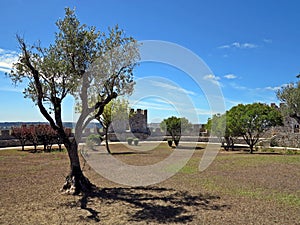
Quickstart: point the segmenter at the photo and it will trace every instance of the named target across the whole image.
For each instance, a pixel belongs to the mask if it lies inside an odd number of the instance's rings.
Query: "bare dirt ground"
[[[203,172],[198,172],[198,167],[203,151],[199,148],[185,167],[178,174],[163,182],[155,185],[143,187],[129,187],[113,183],[105,179],[95,172],[85,163],[84,168],[84,174],[98,187],[95,191],[86,195],[76,196],[62,195],[59,191],[68,172],[69,163],[66,152],[40,153],[30,153],[29,151],[5,150],[0,151],[0,175],[1,179],[0,188],[0,224],[143,224],[300,224],[300,155],[290,155],[234,153],[220,152],[210,167]],[[144,152],[136,151],[117,144],[111,146],[113,156],[129,164],[138,165],[157,162],[168,156],[172,151],[164,144],[155,150]],[[139,147],[143,148],[145,144],[141,143]]]

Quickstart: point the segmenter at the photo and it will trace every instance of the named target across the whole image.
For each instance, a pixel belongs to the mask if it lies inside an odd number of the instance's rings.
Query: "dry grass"
[[[152,186],[131,188],[110,182],[93,171],[88,165],[84,165],[84,172],[98,188],[92,193],[82,196],[72,196],[62,195],[59,191],[68,172],[68,159],[66,153],[31,153],[27,151],[7,150],[0,151],[0,174],[1,178],[0,191],[1,206],[0,211],[0,224],[91,224],[95,223],[104,224],[300,224],[300,155],[276,155],[228,153],[221,152],[211,166],[201,174],[197,169],[203,150],[198,149],[194,154],[190,161],[181,171],[171,178],[159,184]],[[144,165],[157,162],[168,156],[172,152],[165,144],[154,150],[148,152],[146,144],[142,143],[135,149],[129,149],[122,145],[112,145],[113,156],[129,164],[138,165]]]

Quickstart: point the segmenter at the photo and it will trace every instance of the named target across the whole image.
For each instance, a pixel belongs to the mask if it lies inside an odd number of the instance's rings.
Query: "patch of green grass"
[[[187,165],[185,166],[179,171],[180,173],[189,174],[194,174],[198,172],[198,168],[194,167],[196,166],[191,165]]]
[[[300,196],[296,194],[285,193],[269,190],[267,194],[266,191],[259,187],[255,188],[249,185],[245,185],[241,186],[241,185],[231,180],[227,180],[220,176],[216,176],[212,178],[201,179],[200,184],[203,187],[208,190],[232,196],[243,197],[254,199],[269,201],[275,201],[279,203],[293,206],[300,207]]]
[[[300,196],[295,194],[283,193],[276,193],[274,192],[269,194],[264,198],[274,200],[280,203],[281,203],[298,207],[300,207]]]
[[[194,168],[196,167],[188,164],[184,165],[184,167],[182,167],[182,163],[185,163],[183,162],[184,161],[168,165],[165,169],[166,172],[175,172],[173,173],[177,172],[185,174],[191,174],[196,173],[198,172],[197,168]]]
[[[0,155],[3,156],[26,156],[28,152],[27,151],[23,151],[12,149],[6,149],[4,150],[0,150]]]
[[[288,193],[280,189],[267,189],[263,186],[255,186],[252,182],[248,182],[244,179],[235,179],[236,172],[240,170],[247,171],[256,171],[260,168],[271,167],[275,165],[286,165],[288,164],[296,167],[300,165],[300,157],[297,155],[274,155],[252,154],[254,155],[246,154],[230,154],[222,155],[223,154],[217,156],[212,166],[202,173],[199,173],[199,177],[197,181],[204,189],[210,192],[216,192],[219,194],[224,194],[232,196],[243,197],[265,201],[276,201],[276,202],[292,206],[300,206],[300,192],[292,193]],[[187,172],[196,170],[198,164],[192,163],[182,170]],[[256,179],[252,177],[252,179]]]
[[[219,192],[221,191],[221,187],[217,185],[215,179],[211,178],[203,178],[199,181],[200,183],[200,185],[204,187],[206,189],[210,191],[215,191]]]
[[[253,167],[275,163],[293,164],[300,165],[300,157],[297,155],[267,155],[255,154],[251,155],[245,154],[238,154],[234,155],[218,156],[216,160],[218,160],[220,168],[221,169],[225,170],[230,169],[237,169],[249,167]]]
[[[300,151],[298,150],[294,150],[286,148],[279,149],[269,148],[263,148],[259,150],[261,151],[259,152],[266,153],[275,153],[283,155],[300,155]]]
[[[248,197],[257,199],[261,199],[263,195],[260,189],[241,188],[237,188],[233,190],[230,190],[231,194],[232,194],[242,197]]]

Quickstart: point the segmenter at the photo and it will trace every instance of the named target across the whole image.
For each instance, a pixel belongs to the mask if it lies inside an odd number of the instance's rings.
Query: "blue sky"
[[[296,75],[300,73],[300,21],[299,17],[300,1],[296,0],[252,0],[247,1],[229,0],[225,1],[219,0],[206,1],[196,0],[166,0],[160,1],[156,0],[100,1],[93,0],[83,1],[70,1],[55,0],[49,1],[17,0],[1,1],[0,14],[0,100],[2,104],[0,112],[0,121],[44,121],[38,110],[29,99],[24,99],[22,95],[22,86],[15,88],[4,74],[16,59],[18,52],[16,34],[22,35],[28,43],[35,43],[39,39],[42,45],[47,46],[54,40],[54,34],[56,30],[55,21],[64,16],[64,7],[76,7],[76,13],[80,21],[89,25],[93,25],[102,31],[106,31],[107,27],[117,24],[129,35],[140,41],[145,40],[160,40],[174,43],[187,49],[200,57],[213,73],[201,75],[203,79],[221,88],[226,110],[239,103],[265,102],[266,103],[277,102],[275,90],[287,83],[296,81]],[[204,123],[215,111],[211,109],[210,104],[201,88],[190,76],[183,71],[173,66],[147,62],[140,65],[135,72],[136,78],[158,77],[163,78],[166,82],[154,82],[152,88],[157,87],[158,96],[149,96],[136,103],[134,107],[149,108],[149,122],[156,122],[166,117],[174,114],[177,103],[172,105],[164,93],[168,92],[170,96],[183,92],[191,101],[198,120],[190,117],[190,121]],[[73,117],[72,99],[68,98],[64,108],[64,120],[71,121]],[[185,101],[178,97],[178,102]],[[189,116],[182,113],[177,111],[180,115]],[[186,110],[190,107],[183,105]]]

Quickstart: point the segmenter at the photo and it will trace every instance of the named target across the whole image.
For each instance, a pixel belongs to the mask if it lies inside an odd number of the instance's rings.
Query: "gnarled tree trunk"
[[[108,141],[108,128],[109,127],[105,128],[105,136],[106,148],[108,153],[111,154],[111,153]]]
[[[68,154],[70,161],[70,172],[68,176],[66,177],[66,181],[64,185],[63,186],[62,191],[65,191],[66,193],[76,195],[82,192],[86,192],[90,190],[93,186],[93,185],[89,180],[89,179],[85,177],[81,169],[79,157],[78,152],[78,145],[75,139],[70,142],[66,143],[65,142],[66,149],[67,147]]]

